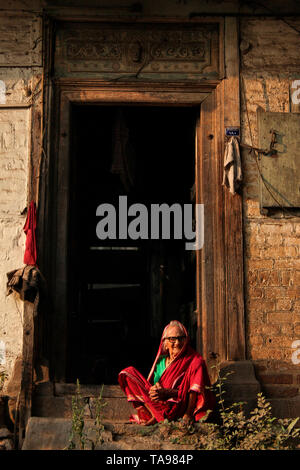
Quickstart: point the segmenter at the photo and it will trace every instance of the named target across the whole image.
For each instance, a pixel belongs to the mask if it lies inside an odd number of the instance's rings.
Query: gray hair
[[[181,323],[176,320],[172,320],[167,326],[165,332],[163,340],[166,337],[167,333],[168,329],[172,327],[177,327],[185,337],[185,332],[181,324]]]

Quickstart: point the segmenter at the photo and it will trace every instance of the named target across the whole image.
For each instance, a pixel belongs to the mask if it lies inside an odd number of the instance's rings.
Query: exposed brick
[[[287,294],[287,291],[285,287],[265,287],[264,291],[265,293],[265,298],[268,299],[274,299],[285,298]]]
[[[245,246],[245,250],[247,255],[248,256],[252,258],[260,258],[261,256],[261,250],[257,245],[253,244],[249,245],[249,244]]]
[[[260,335],[277,335],[281,333],[281,324],[268,324],[253,322],[255,323],[249,322],[249,324],[248,331],[250,335],[255,335],[253,334]]]
[[[281,281],[281,285],[286,286],[292,285],[293,281],[294,273],[292,270],[288,270],[284,271],[281,271],[280,274]]]
[[[272,348],[266,345],[267,346],[251,346],[250,344],[249,349],[249,358],[253,360],[259,360],[266,359],[264,360],[283,361],[287,361],[285,360],[291,361],[291,349],[289,348]]]
[[[250,287],[249,290],[249,296],[254,299],[258,298],[262,298],[263,296],[263,289],[262,289],[258,287]]]
[[[257,275],[257,271],[248,271],[247,276],[247,282],[249,286],[255,286],[257,283],[258,279]]]
[[[264,375],[259,375],[259,380],[261,383],[268,384],[292,384],[293,382],[293,375],[291,374],[262,374]]]
[[[290,337],[294,335],[294,323],[282,323],[280,324],[281,330],[281,334],[284,335],[289,335]]]
[[[289,234],[293,233],[293,224],[284,222],[280,222],[282,223],[272,224],[267,224],[261,225],[260,229],[261,233],[278,235],[277,234],[279,233],[284,234]]]
[[[294,287],[288,287],[286,292],[286,296],[292,299],[296,299],[299,298],[300,294],[300,286],[296,286]]]
[[[290,299],[283,298],[281,299],[276,300],[276,310],[280,311],[284,311],[285,310],[290,311],[292,308],[292,300]]]
[[[286,246],[298,246],[299,244],[299,238],[291,236],[290,237],[286,236],[284,237],[283,238],[283,245]]]
[[[249,343],[253,346],[259,346],[264,344],[264,340],[262,336],[260,335],[251,335],[249,338]]]
[[[277,259],[275,260],[274,261],[274,269],[300,269],[300,259]]]
[[[267,321],[271,323],[276,322],[283,322],[292,321],[293,319],[293,317],[291,313],[289,312],[269,312],[267,315]]]
[[[258,283],[262,285],[271,286],[278,286],[280,285],[280,281],[279,272],[274,270],[270,271],[268,271],[264,270],[259,272],[257,278],[258,276]]]
[[[263,217],[260,212],[260,210],[259,203],[252,199],[248,199],[246,203],[244,205],[245,208],[244,213],[246,218],[249,217],[263,218]]]
[[[248,259],[246,262],[248,269],[253,269],[251,270],[258,269],[272,269],[273,267],[273,260],[269,260],[261,259],[258,260]]]
[[[294,246],[286,246],[288,247],[283,246],[280,246],[276,247],[269,247],[262,250],[261,255],[262,257],[269,258],[277,259],[286,258],[294,258],[298,256],[298,252],[296,247]]]
[[[286,385],[286,386],[282,385],[268,384],[264,385],[263,383],[262,387],[262,390],[265,394],[267,398],[290,398],[298,395],[299,392],[297,387],[290,386]]]
[[[291,345],[292,341],[291,339],[284,336],[275,336],[271,337],[268,337],[266,340],[266,344],[268,344],[272,346],[272,347],[276,347],[274,346],[289,348]]]
[[[249,298],[248,301],[248,305],[249,311],[253,310],[257,312],[271,312],[275,310],[276,303],[275,299],[255,299]]]

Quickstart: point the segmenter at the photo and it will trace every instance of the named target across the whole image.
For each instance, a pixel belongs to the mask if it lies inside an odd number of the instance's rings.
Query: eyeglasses
[[[186,336],[175,336],[173,337],[166,337],[165,340],[167,340],[171,343],[175,343],[177,339],[179,342],[186,338]]]

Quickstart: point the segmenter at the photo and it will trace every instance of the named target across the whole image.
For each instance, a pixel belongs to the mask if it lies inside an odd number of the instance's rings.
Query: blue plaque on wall
[[[232,136],[239,137],[240,135],[240,128],[238,127],[229,126],[231,127],[226,127],[225,131],[225,135],[228,136]]]

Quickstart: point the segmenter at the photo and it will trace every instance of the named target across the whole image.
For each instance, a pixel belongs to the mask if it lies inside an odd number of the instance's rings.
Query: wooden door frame
[[[70,190],[69,172],[70,118],[72,104],[119,104],[173,106],[201,106],[201,115],[197,126],[196,193],[196,202],[204,204],[205,212],[205,236],[203,248],[197,252],[197,348],[210,363],[210,352],[218,353],[220,360],[245,360],[245,339],[243,265],[242,198],[239,194],[232,196],[222,184],[225,126],[240,126],[239,75],[238,27],[236,18],[226,17],[224,21],[224,48],[225,76],[222,80],[211,80],[164,82],[144,81],[122,82],[106,82],[101,79],[60,78],[53,82],[48,99],[48,116],[52,116],[48,131],[49,172],[40,181],[42,186],[39,213],[44,215],[40,220],[40,233],[51,238],[51,250],[46,242],[41,243],[42,260],[52,293],[52,312],[50,338],[52,353],[51,359],[53,380],[64,381],[66,372],[67,293],[68,209]]]
[[[223,146],[222,117],[225,113],[222,109],[222,83],[213,83],[189,87],[185,84],[155,86],[147,84],[122,84],[118,86],[91,81],[79,82],[60,80],[57,85],[56,103],[60,118],[57,122],[57,155],[53,197],[53,206],[56,210],[54,215],[55,221],[53,234],[56,251],[53,258],[54,325],[52,340],[56,379],[64,380],[67,354],[65,344],[67,329],[67,281],[68,235],[68,208],[70,193],[69,169],[70,141],[70,117],[72,104],[120,104],[176,106],[201,105],[201,115],[197,129],[196,202],[204,204],[205,216],[204,223],[205,239],[203,249],[197,252],[197,346],[209,363],[211,351],[218,353],[221,359],[244,360],[244,321],[242,275],[243,260],[241,226],[241,196],[230,197],[222,185]]]

